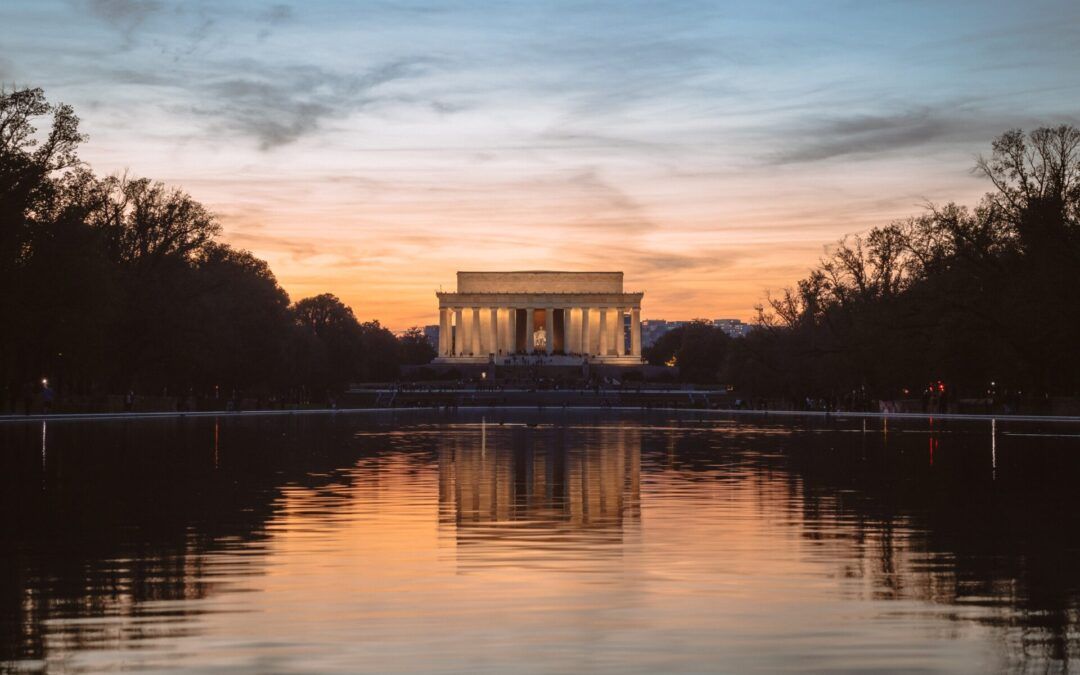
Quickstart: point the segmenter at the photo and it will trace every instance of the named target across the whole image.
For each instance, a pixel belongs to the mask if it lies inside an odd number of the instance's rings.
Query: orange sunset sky
[[[970,171],[976,157],[1005,129],[1076,121],[1080,91],[1073,70],[1080,11],[1074,3],[786,2],[561,3],[169,2],[162,0],[44,0],[1,7],[0,81],[45,88],[50,100],[73,104],[89,137],[80,154],[99,174],[125,171],[182,187],[219,214],[226,240],[266,259],[293,300],[321,292],[334,292],[353,307],[360,320],[377,319],[396,330],[437,321],[435,290],[453,288],[455,270],[548,269],[625,271],[627,290],[644,290],[643,318],[751,318],[767,290],[793,284],[839,237],[917,213],[927,201],[973,203],[988,187]]]

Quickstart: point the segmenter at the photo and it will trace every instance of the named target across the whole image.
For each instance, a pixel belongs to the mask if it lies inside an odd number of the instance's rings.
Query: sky
[[[395,330],[437,322],[436,289],[453,290],[456,270],[623,270],[628,291],[645,291],[643,318],[751,318],[768,291],[796,283],[839,238],[921,212],[927,203],[975,203],[989,187],[971,168],[1005,129],[1080,122],[1080,3],[967,1],[645,2],[438,2],[83,0],[1,0],[0,5],[0,80],[7,86],[42,86],[50,100],[74,105],[89,139],[79,154],[98,172],[150,177],[182,188],[218,215],[226,241],[266,259],[293,300],[324,292],[338,294],[362,320],[378,319]]]

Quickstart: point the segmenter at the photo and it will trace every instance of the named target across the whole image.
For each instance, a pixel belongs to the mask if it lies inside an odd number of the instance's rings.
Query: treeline
[[[147,179],[96,175],[77,158],[83,138],[71,107],[49,104],[40,89],[0,92],[0,402],[10,410],[47,376],[62,396],[127,392],[225,397],[235,392],[297,400],[326,400],[350,382],[395,379],[401,364],[428,363],[435,353],[417,329],[398,339],[376,321],[360,322],[350,309],[329,293],[291,303],[265,262],[219,241],[221,227],[210,212],[184,192]],[[923,214],[840,241],[808,276],[758,308],[759,328],[736,341],[701,321],[669,333],[645,353],[651,364],[676,363],[687,381],[731,384],[745,398],[817,399],[849,403],[918,396],[932,383],[954,395],[1028,398],[1080,394],[1080,129],[1065,126],[1004,133],[975,168],[993,187],[976,207],[929,205]]]
[[[352,381],[394,379],[401,363],[425,363],[435,354],[417,329],[399,339],[376,321],[359,322],[350,309],[329,293],[291,303],[265,262],[217,240],[222,229],[212,213],[185,193],[148,179],[125,176],[98,177],[78,159],[77,148],[85,139],[70,106],[49,104],[40,88],[0,92],[0,312],[0,397],[5,409],[14,408],[44,376],[61,396],[127,392],[224,397],[240,392],[253,396],[324,400]]]
[[[719,367],[714,353],[705,362],[693,354],[709,331],[698,325],[669,338],[668,347],[653,356],[659,363],[682,348],[678,361],[693,379],[726,382],[747,396],[780,397],[798,401],[807,397],[848,401],[920,397],[930,384],[955,396],[1033,399],[1080,393],[1080,130],[1069,125],[1030,132],[1011,131],[994,140],[990,157],[977,160],[976,170],[993,188],[974,209],[954,204],[927,207],[923,214],[843,240],[802,280],[758,308],[759,328],[746,338],[719,344],[724,357]]]

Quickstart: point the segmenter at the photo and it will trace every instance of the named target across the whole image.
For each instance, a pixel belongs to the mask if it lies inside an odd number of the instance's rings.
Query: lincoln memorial
[[[552,364],[590,362],[619,365],[641,364],[640,309],[643,292],[623,292],[623,272],[520,271],[516,272],[457,272],[457,292],[437,292],[440,314],[439,353],[436,363],[505,363],[524,355],[546,355],[545,361]]]

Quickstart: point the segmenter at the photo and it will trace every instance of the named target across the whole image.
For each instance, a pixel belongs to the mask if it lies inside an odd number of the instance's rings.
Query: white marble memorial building
[[[545,355],[545,363],[569,365],[587,360],[596,363],[636,365],[641,363],[640,314],[642,292],[623,292],[623,272],[522,271],[518,272],[457,272],[457,292],[438,292],[440,319],[438,363],[505,363],[527,355]]]

